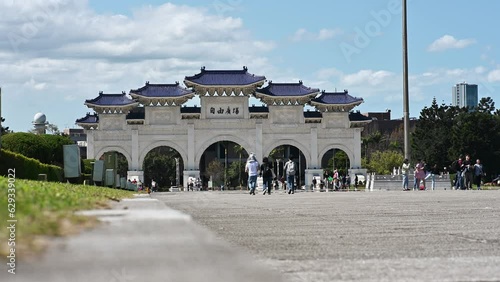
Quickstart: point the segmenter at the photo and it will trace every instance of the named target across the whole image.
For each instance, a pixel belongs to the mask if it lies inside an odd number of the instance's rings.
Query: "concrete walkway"
[[[95,229],[72,237],[55,240],[45,255],[36,262],[19,262],[16,275],[10,275],[5,272],[0,275],[1,281],[78,282],[133,282],[173,281],[177,282],[202,281],[232,282],[237,281],[282,281],[280,274],[261,263],[241,250],[215,237],[215,235],[192,221],[190,216],[168,208],[162,202],[148,197],[125,200],[115,205],[113,210],[87,211],[85,214],[98,216],[104,223]]]

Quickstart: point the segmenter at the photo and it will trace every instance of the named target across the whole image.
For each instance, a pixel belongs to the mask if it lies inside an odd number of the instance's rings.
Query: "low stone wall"
[[[367,187],[366,191],[398,191],[402,190],[402,175],[379,175],[369,174],[367,182]],[[435,176],[435,190],[444,190],[451,189],[451,183],[448,174],[443,175]],[[429,176],[426,180],[426,184],[427,190],[431,190],[431,177]],[[414,181],[414,176],[410,174],[409,179],[409,188],[412,189]]]

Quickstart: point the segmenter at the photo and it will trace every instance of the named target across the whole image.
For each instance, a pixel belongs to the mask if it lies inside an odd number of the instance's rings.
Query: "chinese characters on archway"
[[[215,108],[217,107],[211,107],[210,109],[210,113],[216,115],[238,115],[240,111],[239,112],[239,107],[232,107],[232,109],[229,105],[228,107],[221,107]]]

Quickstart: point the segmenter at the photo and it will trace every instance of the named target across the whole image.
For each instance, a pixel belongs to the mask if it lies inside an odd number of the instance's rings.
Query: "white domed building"
[[[38,113],[36,114],[35,115],[32,124],[33,124],[35,131],[36,134],[45,134],[46,132],[47,125],[48,123],[46,119],[46,115],[42,113]]]

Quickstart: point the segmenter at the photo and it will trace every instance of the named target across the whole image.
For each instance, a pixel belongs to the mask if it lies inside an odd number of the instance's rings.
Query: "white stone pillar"
[[[87,159],[95,159],[95,155],[94,138],[95,140],[94,134],[94,130],[92,130],[88,129],[90,130],[86,130],[87,138]]]
[[[136,130],[131,130],[131,164],[129,164],[129,170],[139,170],[141,169],[141,165],[139,163],[139,145],[138,130],[134,129]]]
[[[256,137],[255,144],[255,154],[259,163],[262,163],[263,155],[263,141],[262,124],[261,122],[257,122],[256,125],[256,130],[255,139]]]
[[[185,163],[187,163],[186,169],[198,170],[199,169],[198,165],[200,164],[195,164],[195,135],[194,124],[193,122],[189,122],[187,126],[188,126],[188,133],[187,156],[188,160],[185,160]]]
[[[352,168],[361,168],[361,131],[359,128],[355,128],[353,133],[354,137],[353,144],[353,149],[354,159],[352,164],[351,165]]]
[[[318,132],[317,127],[312,127],[310,133],[310,150],[311,160],[307,167],[310,169],[316,169],[320,168],[319,158],[318,153],[318,141],[317,143],[318,137]],[[307,179],[308,181],[307,175],[305,180],[308,184]]]

